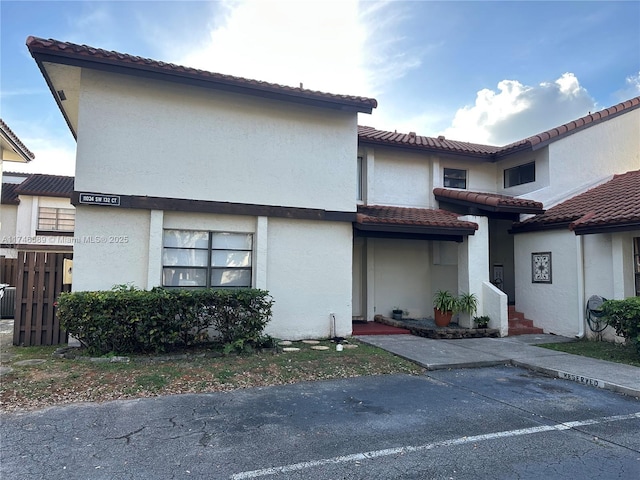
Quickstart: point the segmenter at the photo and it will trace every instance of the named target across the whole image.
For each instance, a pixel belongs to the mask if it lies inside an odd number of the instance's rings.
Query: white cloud
[[[549,129],[585,115],[598,109],[595,102],[581,85],[574,73],[565,73],[553,82],[543,82],[536,86],[526,86],[516,80],[503,80],[497,84],[498,91],[483,89],[477,93],[475,105],[463,107],[457,111],[450,127],[442,133],[448,138],[483,144],[504,145]]]
[[[43,173],[57,175],[73,176],[75,172],[75,143],[72,141],[69,142],[61,141],[42,135],[35,137],[21,137],[21,139],[30,151],[35,154],[36,158],[27,163],[4,163],[4,170],[7,171],[29,173]]]
[[[621,101],[625,101],[637,96],[640,96],[640,72],[636,73],[638,74],[628,76],[625,81],[625,87],[617,92],[616,93],[616,97]]]
[[[366,96],[375,96],[389,82],[401,77],[409,70],[420,64],[415,52],[397,47],[404,39],[391,33],[403,17],[403,10],[396,5],[392,7],[385,2],[362,2],[347,0],[336,2],[318,1],[291,2],[246,0],[222,2],[216,16],[212,18],[208,38],[197,46],[186,46],[187,52],[176,56],[176,62],[211,71],[293,86],[303,83],[305,88],[336,93]]]

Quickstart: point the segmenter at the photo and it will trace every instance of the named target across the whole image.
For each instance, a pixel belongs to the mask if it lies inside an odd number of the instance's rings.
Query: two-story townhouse
[[[3,182],[0,236],[0,255],[9,258],[16,258],[19,251],[37,251],[72,252],[74,239],[75,209],[70,201],[73,190],[74,177],[40,174],[28,174],[5,172],[2,178]]]
[[[351,334],[352,224],[356,216],[357,113],[370,113],[377,104],[372,98],[330,94],[232,77],[74,44],[31,37],[26,42],[77,142],[75,188],[72,200],[76,208],[76,237],[97,239],[75,244],[73,290],[111,289],[116,284],[130,283],[140,287],[254,287],[268,290],[276,301],[267,333],[289,339]]]
[[[480,301],[480,312],[496,317],[492,324],[506,334],[504,299],[496,311],[495,293],[488,282],[500,288],[509,301],[547,332],[579,336],[583,334],[585,298],[594,293],[619,299],[635,293],[633,270],[633,221],[614,226],[627,232],[616,237],[614,249],[606,244],[604,250],[593,247],[588,255],[592,263],[620,266],[609,270],[608,286],[604,287],[602,281],[586,280],[576,260],[586,251],[571,232],[568,247],[563,249],[550,231],[549,221],[513,228],[514,222],[535,215],[619,174],[640,169],[640,96],[626,102],[503,147],[496,147],[380,130],[369,127],[359,128],[359,218],[355,225],[353,291],[354,316],[371,319],[377,313],[388,315],[393,306],[400,305],[413,316],[430,316],[432,294],[439,289],[477,293]],[[532,275],[537,263],[548,261],[550,251],[556,251],[558,275],[553,282],[537,281]],[[457,237],[447,236],[455,226],[464,228],[460,221],[475,223],[475,230],[459,231]],[[625,199],[618,198],[618,209],[627,218],[635,203],[625,205]],[[442,212],[456,212],[452,223]],[[470,320],[462,318],[462,324],[470,327]]]
[[[542,302],[545,291],[523,286],[531,281],[531,254],[545,253],[541,246],[523,241],[533,233],[511,234],[514,224],[617,174],[640,169],[637,140],[640,97],[501,148],[357,126],[356,116],[377,107],[375,99],[329,94],[232,77],[69,43],[30,37],[27,43],[77,141],[77,169],[73,202],[76,207],[76,237],[101,239],[75,245],[74,290],[109,289],[115,284],[131,283],[144,288],[158,286],[190,288],[252,286],[269,290],[277,302],[268,333],[289,338],[350,334],[352,317],[371,319],[399,305],[413,316],[430,316],[434,291],[443,289],[477,294],[480,314],[492,316],[492,326],[507,334],[507,302],[528,308],[528,292]],[[549,325],[534,317],[547,331],[572,333]],[[461,318],[460,325],[471,326],[471,318]],[[570,321],[557,316],[553,324]]]

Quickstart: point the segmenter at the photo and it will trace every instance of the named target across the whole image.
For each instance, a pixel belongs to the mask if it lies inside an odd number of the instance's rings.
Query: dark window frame
[[[463,189],[467,189],[467,170],[463,169],[450,168],[446,167],[443,170],[443,186],[449,188]],[[461,172],[464,175],[460,176]]]
[[[524,164],[509,168],[504,170],[503,175],[504,183],[504,188],[508,188],[529,183],[535,182],[535,160]],[[532,169],[532,171],[528,170]]]
[[[254,255],[253,251],[254,241],[254,233],[247,232],[209,231],[169,228],[163,230],[163,236],[162,285],[166,288],[185,288],[189,289],[198,288],[233,289],[244,288],[253,288],[253,267]],[[166,231],[188,232],[201,232],[207,234],[207,247],[177,247],[165,245],[164,235]],[[165,265],[164,256],[164,250],[202,252],[206,252],[206,266],[180,264],[172,265]],[[173,282],[167,282],[165,275],[169,274],[172,269],[171,275],[177,274],[176,270],[191,270],[204,272],[205,278],[205,285],[174,285]],[[229,234],[248,235],[250,238],[250,248],[246,249],[230,248],[218,248],[213,246],[213,240],[215,234]],[[214,284],[212,280],[213,273],[223,271],[249,271],[249,283],[242,285],[232,285],[226,286],[222,284]],[[248,253],[249,262],[248,266],[229,266],[231,265],[220,266],[212,265],[212,260],[214,252],[227,252],[232,253],[241,252]]]

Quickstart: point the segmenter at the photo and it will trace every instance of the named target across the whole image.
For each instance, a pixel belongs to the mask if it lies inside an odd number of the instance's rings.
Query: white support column
[[[625,257],[623,236],[614,234],[611,239],[612,251],[612,269],[613,291],[613,299],[625,299]],[[631,259],[628,265],[632,265]]]
[[[268,217],[260,216],[256,218],[256,226],[254,238],[255,244],[255,258],[253,263],[255,288],[266,290],[268,289],[267,264],[268,238]]]
[[[478,300],[478,312],[483,312],[483,283],[489,281],[489,242],[488,221],[487,217],[466,215],[468,216],[459,217],[460,220],[474,222],[479,226],[474,235],[470,235],[458,246],[458,289],[459,293],[472,293],[476,295]],[[460,314],[459,323],[461,327],[469,328],[473,327],[473,322],[471,317],[467,314]]]
[[[163,226],[164,212],[161,210],[150,210],[149,235],[148,261],[147,278],[147,289],[151,289],[162,284],[162,260],[163,238]]]
[[[367,321],[373,320],[376,314],[375,309],[375,247],[374,249],[375,240],[371,238],[365,238],[365,251],[366,273],[365,283],[366,297],[365,313]]]

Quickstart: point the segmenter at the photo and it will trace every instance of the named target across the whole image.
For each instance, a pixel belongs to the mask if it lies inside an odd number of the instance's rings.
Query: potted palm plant
[[[461,293],[457,299],[456,311],[469,314],[472,318],[474,316],[477,310],[478,300],[476,295],[472,293]]]
[[[434,296],[433,301],[435,324],[440,327],[444,327],[448,326],[450,322],[457,305],[457,299],[449,290],[439,290]]]

